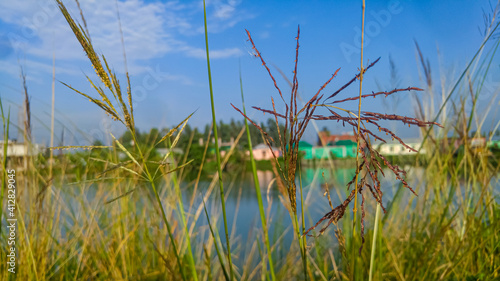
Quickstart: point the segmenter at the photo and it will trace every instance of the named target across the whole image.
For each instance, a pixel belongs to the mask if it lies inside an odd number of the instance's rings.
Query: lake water
[[[328,184],[331,200],[334,207],[342,203],[348,192],[346,186],[352,179],[355,174],[355,166],[342,168],[325,168],[309,167],[303,168],[297,179],[297,184],[302,181],[306,220],[306,229],[318,221],[323,215],[331,210],[325,192],[326,184]],[[250,173],[243,175],[235,175],[236,179],[226,181],[224,186],[226,197],[226,211],[229,229],[233,229],[233,221],[236,233],[244,239],[256,229],[260,232],[262,228],[253,177]],[[274,180],[275,176],[272,171],[258,171],[259,182],[264,207],[267,212],[269,207],[272,221],[269,233],[271,237],[278,226],[280,232],[286,230],[285,240],[291,240],[293,236],[292,232],[290,215],[280,200],[289,200],[287,196],[283,196],[279,191]],[[390,170],[384,170],[386,177],[380,175],[380,179],[383,193],[383,202],[386,207],[400,185]],[[418,185],[423,177],[424,168],[406,167],[407,173],[407,181],[412,187]],[[210,207],[220,211],[219,187],[217,183],[211,197]],[[203,193],[209,191],[210,181],[200,182],[198,189]],[[300,215],[300,194],[299,185],[297,185],[297,208]],[[223,237],[222,217],[219,221],[219,231]],[[200,224],[206,224],[206,220],[203,215],[200,219]],[[365,198],[373,202],[371,194]],[[414,196],[408,189],[407,196]],[[198,204],[203,204],[200,198]],[[353,209],[351,204],[349,209]]]
[[[324,196],[326,184],[328,185],[333,206],[337,206],[345,199],[348,192],[346,185],[351,180],[355,173],[355,167],[338,167],[334,169],[327,167],[322,168],[314,167],[304,167],[296,180],[298,184],[302,180],[305,207],[305,227],[308,228],[316,223],[323,215],[331,210],[327,197]],[[257,234],[261,235],[262,229],[253,177],[249,172],[230,175],[224,175],[224,187],[226,198],[226,211],[229,229],[237,240],[245,241],[250,237],[254,239]],[[258,176],[264,208],[271,219],[269,234],[270,238],[273,242],[281,236],[288,246],[293,237],[290,215],[280,200],[288,201],[288,197],[281,194],[278,189],[274,180],[275,176],[271,171],[259,171]],[[199,182],[192,208],[189,208],[190,202],[194,188],[192,182],[182,184],[184,206],[187,214],[191,219],[196,210],[203,206],[202,196],[212,191],[205,202],[213,224],[216,220],[220,235],[224,244],[224,230],[222,220],[218,181],[211,182],[207,180]],[[396,192],[400,188],[400,183],[389,169],[384,169],[385,177],[379,176],[383,197],[383,204],[387,207]],[[425,168],[407,166],[403,167],[407,172],[407,182],[419,193],[423,193],[427,187],[425,181]],[[66,189],[64,200],[70,206],[78,206],[77,199],[80,193],[72,186]],[[95,202],[97,189],[92,185],[84,190],[88,202]],[[133,194],[141,199],[135,202],[138,210],[143,210],[143,206],[150,205],[150,200],[140,194]],[[197,225],[206,229],[207,221],[202,208]],[[494,177],[491,183],[498,192],[500,188],[499,177]],[[408,190],[404,189],[402,193],[406,201],[415,196]],[[298,212],[300,215],[300,190],[297,184],[297,200]],[[374,200],[370,194],[366,195],[368,206],[373,206]],[[106,213],[109,205],[104,205],[100,211]],[[176,208],[174,200],[168,208]],[[352,212],[353,201],[348,208]],[[370,227],[371,222],[369,221],[365,224]],[[73,213],[79,214],[76,208]]]

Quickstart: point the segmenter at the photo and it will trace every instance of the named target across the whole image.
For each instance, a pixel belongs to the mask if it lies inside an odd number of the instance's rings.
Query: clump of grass
[[[111,136],[119,149],[123,151],[130,160],[120,163],[116,163],[112,169],[105,170],[103,174],[115,169],[119,168],[149,183],[153,191],[156,203],[160,210],[163,221],[167,228],[171,244],[176,258],[178,269],[183,280],[187,278],[184,271],[179,251],[177,249],[177,243],[174,238],[172,228],[169,222],[158,191],[155,182],[162,167],[168,164],[166,160],[170,157],[170,153],[166,154],[162,161],[151,164],[156,164],[156,168],[151,170],[144,151],[137,139],[132,98],[132,89],[128,72],[126,72],[126,95],[124,95],[117,76],[111,69],[104,55],[100,56],[97,54],[92,44],[88,30],[75,22],[61,0],[56,0],[59,8],[91,63],[100,82],[104,85],[104,89],[86,75],[88,81],[101,98],[100,100],[82,92],[64,83],[69,88],[86,98],[99,107],[114,120],[123,123],[130,132],[137,150],[139,154],[139,158],[133,156],[131,152],[112,135]],[[177,131],[177,136],[169,147],[175,147],[181,133],[192,114],[184,120],[162,137],[156,145],[165,141]],[[192,278],[197,281],[197,276],[194,259],[191,248],[190,237],[186,235],[186,240],[188,251],[187,258]],[[187,228],[182,200],[179,200],[178,204],[182,219],[184,229],[187,234]],[[116,198],[121,198],[132,193],[133,189]],[[174,172],[177,168],[165,172],[170,173]],[[81,10],[80,11],[85,25],[83,14]],[[177,194],[180,195],[177,184]],[[112,203],[115,199],[108,201]],[[108,94],[105,90],[106,89],[111,95]]]

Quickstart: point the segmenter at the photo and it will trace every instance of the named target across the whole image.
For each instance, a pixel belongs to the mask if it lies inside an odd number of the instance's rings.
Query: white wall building
[[[410,150],[401,144],[399,141],[395,140],[396,141],[389,141],[386,143],[379,142],[376,144],[374,144],[375,149],[381,154],[384,155],[394,156],[401,155],[412,155],[417,154],[417,152]],[[409,146],[417,151],[419,151],[421,147],[421,141],[417,140],[403,140],[403,142]],[[421,155],[426,153],[425,149],[420,150]]]
[[[26,145],[23,143],[18,143],[17,141],[9,140],[8,139],[7,150],[7,156],[8,158],[12,157],[16,157],[33,156],[38,154],[42,152],[43,148],[41,145],[37,144],[32,144],[30,148]],[[3,157],[4,149],[4,141],[0,139],[0,157]]]
[[[260,144],[256,146],[252,150],[255,161],[256,160],[269,160],[274,158],[273,156],[273,152],[276,157],[282,156],[281,155],[281,153],[279,149],[274,147],[272,148],[272,152],[266,144]]]

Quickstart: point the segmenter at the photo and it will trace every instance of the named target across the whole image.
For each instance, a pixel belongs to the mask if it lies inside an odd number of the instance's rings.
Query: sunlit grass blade
[[[157,142],[155,146],[159,144],[164,141],[171,136],[182,126],[182,127],[178,135],[181,133],[187,123],[187,121],[191,118],[194,113],[194,112],[182,121],[175,127],[172,129],[164,136]],[[178,142],[175,142],[171,145],[174,146]],[[167,158],[169,157],[164,157]]]
[[[94,149],[111,148],[111,146],[57,146],[55,147],[50,147],[47,149],[56,150],[62,150],[79,149],[87,149],[89,150]]]
[[[117,197],[109,200],[104,203],[107,204],[108,204],[120,199],[134,192],[137,188],[134,188]]]
[[[214,247],[216,251],[219,262],[224,275],[226,280],[230,280],[230,278],[227,272],[226,267],[223,260],[222,256],[219,250],[219,247],[217,242],[218,240],[214,233],[211,222],[210,221],[210,217],[206,208],[205,200],[202,198],[203,206],[204,210],[207,220],[210,231],[212,238],[214,241]]]
[[[90,184],[105,181],[109,181],[126,179],[127,178],[115,177],[100,177],[102,178],[98,178],[86,180],[74,182],[66,183],[69,185],[73,185]]]
[[[2,178],[2,182],[0,194],[0,221],[2,218],[3,213],[4,191],[6,188],[7,180],[8,176],[7,169],[7,156],[9,136],[10,120],[10,107],[7,116],[7,118],[5,118],[2,101],[2,99],[0,96],[0,110],[2,119],[3,131],[3,147],[1,148],[3,151],[2,167],[3,173]],[[0,230],[0,237],[2,234],[2,230]]]
[[[369,281],[373,281],[373,273],[375,266],[375,260],[376,246],[378,231],[379,226],[380,222],[379,220],[380,214],[380,207],[377,203],[376,210],[376,212],[374,225],[372,245],[370,258],[369,277]]]
[[[303,270],[304,270],[304,275],[307,280],[307,272],[308,268],[307,257],[307,250],[306,246],[307,244],[306,239],[307,235],[304,235],[305,229],[305,218],[304,214],[305,210],[304,211],[305,206],[304,201],[302,181],[302,166],[299,161],[298,167],[299,169],[299,186],[301,205],[301,224],[300,229],[298,222],[296,213],[294,217],[296,221],[295,223],[297,226],[296,230],[297,234],[297,238],[299,242],[299,246],[301,250]]]
[[[117,145],[125,154],[131,160],[140,168],[142,169],[142,165],[137,161],[135,157],[133,157],[129,151],[121,144],[119,140],[116,139],[114,135],[110,133],[110,134]]]

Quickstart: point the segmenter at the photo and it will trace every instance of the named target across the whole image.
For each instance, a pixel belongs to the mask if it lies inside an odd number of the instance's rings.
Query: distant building
[[[353,142],[356,143],[356,137],[351,133],[345,133],[338,135],[330,135],[330,133],[328,132],[322,131],[318,133],[319,143],[318,141],[318,146],[330,145],[334,145],[336,143],[340,141],[344,141],[348,140]]]
[[[476,138],[471,138],[470,141],[470,146],[473,148],[481,147],[485,147],[487,142],[485,137],[478,137]]]
[[[395,140],[396,141],[389,141],[386,143],[378,142],[372,146],[381,154],[389,156],[410,155],[416,154],[418,153],[405,147],[400,142]],[[420,152],[421,155],[426,153],[425,149],[419,150],[421,149],[421,140],[416,139],[412,140],[403,140],[404,143],[413,149]]]
[[[304,141],[299,142],[298,150],[302,153],[303,160],[315,160],[335,158],[341,158],[356,157],[356,143],[349,139],[345,139],[334,142],[329,142],[329,145],[325,146],[318,146],[314,147],[310,144]]]
[[[334,143],[330,142],[328,146],[320,146],[312,148],[312,157],[315,159],[341,158],[356,157],[356,149],[357,143],[350,140],[342,140]]]
[[[234,145],[235,141],[234,137],[230,137],[230,141],[228,142],[223,142],[221,138],[218,138],[218,141],[219,149],[221,157],[224,157],[226,154],[231,148]],[[210,153],[215,153],[215,147],[211,147],[209,150]],[[203,145],[203,141],[200,137],[199,142],[200,143],[198,144]],[[212,138],[212,143],[215,144],[215,138]]]
[[[334,136],[329,136],[321,141],[328,141],[324,146],[313,146],[306,142],[301,141],[299,144],[299,150],[301,153],[304,160],[338,159],[347,158],[355,158],[357,153],[357,144],[353,135],[338,135]],[[416,152],[405,147],[400,143],[396,141],[384,143],[380,142],[374,142],[373,147],[383,155],[392,156],[409,155],[416,154]],[[420,150],[421,146],[421,140],[403,140],[407,145],[413,149],[421,153],[425,153],[425,149]]]
[[[159,156],[163,157],[167,155],[167,154],[171,152],[175,154],[183,154],[184,152],[181,148],[177,148],[175,147],[171,149],[169,148],[156,148],[156,152],[157,152]]]
[[[259,144],[253,148],[252,152],[255,160],[270,160],[274,158],[275,157],[280,157],[282,152],[278,149],[280,148],[272,147],[272,152],[271,149],[265,144]]]
[[[487,145],[488,148],[496,150],[500,150],[500,140],[490,140],[492,141],[488,141],[486,145]]]
[[[20,143],[15,140],[8,140],[7,147],[7,158],[18,157],[33,156],[38,154],[42,152],[44,148],[41,145],[37,144],[33,144],[29,146],[24,143]],[[4,149],[4,143],[5,143],[2,139],[0,142],[0,156],[3,157]]]
[[[304,160],[310,160],[314,159],[313,152],[313,146],[307,142],[303,141],[299,141],[298,148],[299,153],[301,153]]]

